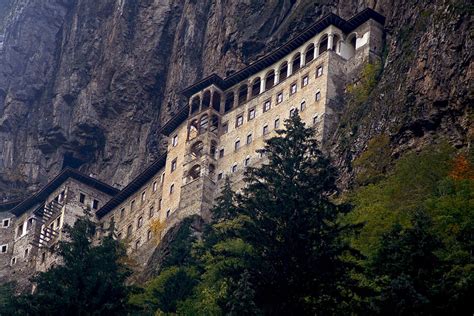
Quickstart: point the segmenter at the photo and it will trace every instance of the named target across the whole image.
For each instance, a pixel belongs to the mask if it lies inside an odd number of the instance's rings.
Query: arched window
[[[215,91],[213,94],[212,101],[212,105],[213,109],[217,111],[218,113],[220,110],[221,98],[221,94],[219,92]]]
[[[273,69],[266,74],[265,85],[265,90],[268,90],[274,86],[275,75],[275,71]]]
[[[200,134],[207,131],[209,120],[208,121],[208,116],[209,115],[205,114],[201,117],[199,124],[199,134]]]
[[[258,77],[253,81],[252,88],[252,96],[257,96],[260,92],[260,87],[261,81],[260,77]]]
[[[197,158],[201,156],[203,152],[203,143],[202,141],[198,141],[192,145],[191,150],[191,154],[193,158]]]
[[[321,54],[326,51],[327,51],[328,41],[328,36],[326,35],[324,35],[321,39],[319,43],[319,54]]]
[[[292,72],[295,73],[299,68],[300,70],[301,60],[301,55],[300,53],[296,53],[293,57],[292,68]]]
[[[197,112],[199,110],[200,102],[200,98],[201,97],[197,96],[193,98],[191,104],[191,114]]]
[[[287,78],[288,66],[287,62],[285,62],[281,64],[279,70],[279,81],[281,82],[285,80]]]
[[[208,108],[210,105],[211,99],[211,95],[210,91],[205,91],[203,97],[202,106],[203,110],[204,108]]]
[[[231,92],[226,94],[225,102],[225,106],[224,111],[225,113],[231,110],[233,106],[234,102],[234,92]]]
[[[198,121],[196,120],[192,120],[190,124],[188,130],[188,140],[191,140],[198,136]]]
[[[189,181],[192,181],[200,177],[201,173],[201,166],[199,165],[195,165],[190,169],[188,173],[188,177]]]
[[[356,35],[354,32],[347,37],[345,44],[346,43],[345,47],[346,51],[346,56],[344,56],[348,59],[354,56],[356,51]]]
[[[314,53],[315,49],[314,44],[311,43],[306,49],[305,58],[305,64],[307,64],[314,59]]]
[[[248,86],[245,84],[239,88],[239,90],[238,101],[239,105],[245,103],[247,100],[247,94]]]

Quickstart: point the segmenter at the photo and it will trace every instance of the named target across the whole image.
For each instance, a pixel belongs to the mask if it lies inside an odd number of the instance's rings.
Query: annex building
[[[283,127],[283,123],[297,108],[305,124],[315,126],[318,138],[324,143],[336,121],[342,105],[340,100],[347,84],[356,82],[361,69],[367,63],[379,59],[383,48],[383,33],[384,17],[370,9],[366,9],[347,21],[334,14],[327,15],[314,23],[293,39],[245,68],[226,78],[213,74],[195,83],[182,92],[188,101],[177,112],[160,130],[168,139],[167,152],[146,168],[126,186],[120,190],[73,169],[65,169],[38,192],[23,200],[0,204],[0,281],[17,280],[22,288],[29,287],[28,278],[36,272],[46,270],[59,261],[52,251],[59,240],[64,238],[62,229],[65,224],[72,225],[78,217],[88,213],[100,224],[97,239],[113,222],[117,238],[127,242],[129,254],[141,267],[145,266],[162,236],[156,236],[156,227],[169,228],[187,216],[199,214],[206,219],[225,177],[229,176],[236,189],[242,185],[243,172],[247,166],[256,166],[265,159],[255,152],[264,146],[264,141],[273,135],[275,130]]]

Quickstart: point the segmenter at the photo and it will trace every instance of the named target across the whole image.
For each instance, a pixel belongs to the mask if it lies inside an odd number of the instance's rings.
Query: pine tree
[[[124,284],[126,280],[131,273],[130,269],[122,262],[126,254],[123,246],[112,237],[112,230],[96,247],[92,242],[96,229],[95,224],[86,217],[77,220],[73,227],[66,226],[64,231],[68,239],[59,242],[56,254],[61,258],[61,264],[53,267],[46,271],[41,273],[31,280],[36,284],[36,291],[30,295],[23,295],[17,298],[17,309],[24,315],[116,315],[127,314],[127,299],[132,288]]]
[[[381,246],[371,264],[372,276],[380,290],[380,294],[376,299],[375,304],[378,313],[385,315],[430,315],[437,314],[438,307],[442,306],[443,297],[439,295],[442,291],[441,273],[442,265],[435,252],[442,250],[442,242],[431,232],[432,224],[431,220],[424,212],[418,211],[412,216],[412,227],[404,229],[399,224],[395,224],[390,231],[383,235]]]
[[[253,248],[254,255],[244,259],[251,275],[250,279],[254,286],[256,303],[267,314],[313,314],[329,315],[347,311],[352,303],[352,296],[361,290],[357,282],[350,275],[357,267],[353,255],[359,255],[344,240],[345,236],[353,233],[355,226],[339,224],[339,217],[348,211],[347,205],[335,205],[329,197],[336,191],[334,170],[320,150],[312,128],[306,128],[297,113],[285,122],[286,130],[277,130],[277,136],[268,140],[265,147],[261,152],[269,161],[258,168],[249,168],[246,174],[246,186],[238,200],[238,209],[249,218],[248,224],[240,227],[241,238]]]

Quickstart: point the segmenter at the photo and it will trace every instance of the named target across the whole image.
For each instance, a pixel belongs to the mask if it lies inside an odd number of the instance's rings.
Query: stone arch
[[[207,114],[205,114],[201,116],[199,123],[199,134],[200,134],[207,131],[209,124],[209,118]]]
[[[190,152],[193,158],[197,158],[202,156],[204,145],[202,141],[196,141],[191,147]]]
[[[197,112],[199,110],[200,104],[200,96],[196,96],[192,99],[191,104],[191,114]]]
[[[279,68],[279,80],[280,82],[284,81],[287,77],[288,73],[288,64],[286,61],[282,63]]]
[[[320,55],[326,51],[327,51],[328,41],[328,35],[326,34],[323,36],[322,36],[318,44],[318,50]]]
[[[298,70],[300,69],[301,63],[301,54],[302,53],[298,52],[293,56],[292,61],[292,73],[294,73]]]
[[[314,57],[315,47],[313,43],[312,43],[308,45],[305,50],[305,64],[307,64],[314,59]]]
[[[218,112],[220,111],[221,99],[221,94],[219,92],[215,91],[214,90],[212,97],[212,106],[214,110]]]
[[[356,45],[357,37],[356,33],[351,33],[346,39],[345,44],[346,54],[346,58],[348,59],[354,56],[356,51]]]
[[[213,115],[211,116],[210,132],[212,132],[217,133],[217,132],[219,125],[219,117],[217,115]]]
[[[205,91],[203,95],[202,106],[203,110],[205,108],[208,108],[210,106],[211,98],[211,93],[208,89],[207,91]]]
[[[192,181],[199,178],[201,175],[201,167],[198,163],[197,165],[194,165],[188,172],[188,177],[187,175],[188,181]]]
[[[275,71],[272,69],[266,74],[265,79],[265,90],[269,90],[270,89],[274,86],[275,76]]]
[[[248,88],[247,84],[242,84],[239,89],[238,100],[239,105],[245,103],[247,100]]]
[[[230,92],[226,94],[225,99],[224,113],[225,113],[231,110],[233,107],[235,97],[235,93],[234,92]]]
[[[261,79],[262,78],[258,77],[257,78],[256,77],[252,83],[252,89],[251,93],[252,97],[256,96],[261,93],[260,92]]]
[[[197,119],[195,119],[191,121],[188,128],[188,140],[191,140],[198,136],[199,132],[198,123]]]

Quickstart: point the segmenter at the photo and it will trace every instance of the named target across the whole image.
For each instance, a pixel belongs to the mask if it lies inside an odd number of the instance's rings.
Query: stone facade
[[[347,84],[356,81],[361,68],[369,61],[380,58],[382,48],[383,18],[374,12],[365,13],[347,22],[333,15],[323,19],[287,44],[225,80],[213,74],[183,91],[189,102],[161,130],[169,139],[166,154],[152,164],[120,191],[92,178],[70,170],[66,171],[35,195],[5,212],[0,212],[0,245],[8,245],[0,255],[0,278],[18,280],[24,289],[28,286],[27,278],[37,271],[42,271],[59,262],[53,252],[56,242],[64,238],[62,230],[65,224],[72,225],[79,216],[90,214],[99,224],[97,239],[113,224],[117,238],[125,242],[131,258],[135,259],[137,271],[143,269],[163,235],[171,227],[185,217],[197,214],[208,220],[210,209],[224,179],[230,175],[235,190],[241,188],[243,172],[247,166],[260,164],[266,159],[256,152],[275,131],[284,127],[284,121],[297,109],[306,125],[315,127],[317,137],[323,145],[336,121],[341,105],[340,99]]]

